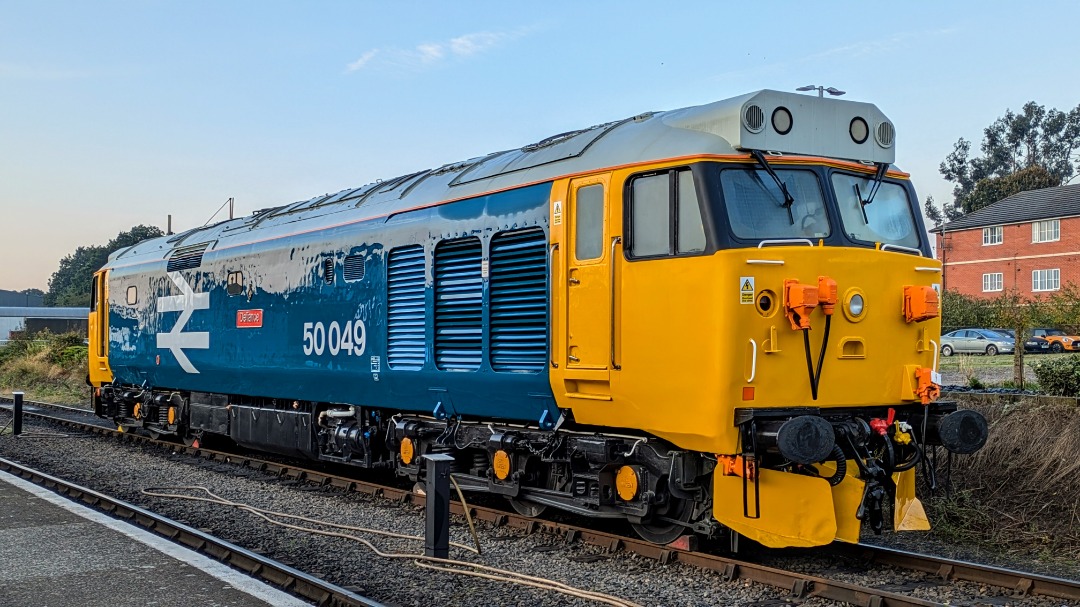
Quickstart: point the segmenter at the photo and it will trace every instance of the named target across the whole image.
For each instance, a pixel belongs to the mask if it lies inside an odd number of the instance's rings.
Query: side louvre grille
[[[204,251],[210,243],[200,243],[175,249],[167,263],[167,271],[170,272],[197,268],[201,265]]]
[[[365,257],[362,255],[351,255],[344,258],[343,275],[345,281],[358,281],[363,279],[365,275]]]
[[[425,334],[426,324],[425,291],[425,264],[423,246],[410,246],[395,249],[389,253],[387,278],[388,288],[387,326],[388,338],[387,361],[389,367],[396,370],[421,370],[426,360]]]
[[[435,287],[435,362],[438,369],[458,371],[479,369],[482,361],[483,282],[481,273],[482,247],[478,238],[469,238],[443,242],[436,247],[434,259]]]
[[[545,370],[547,362],[547,312],[548,304],[547,279],[546,238],[541,228],[502,233],[493,238],[491,246],[490,302],[490,360],[493,370],[505,372],[532,372]]]

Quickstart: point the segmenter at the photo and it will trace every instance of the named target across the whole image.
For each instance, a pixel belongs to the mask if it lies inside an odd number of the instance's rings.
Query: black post
[[[425,455],[427,462],[426,487],[426,516],[425,555],[430,557],[445,558],[449,557],[449,533],[450,481],[451,465],[454,460],[453,456],[442,453]]]
[[[24,394],[23,392],[13,392],[14,403],[13,412],[13,435],[17,436],[21,435],[22,431],[23,398]]]

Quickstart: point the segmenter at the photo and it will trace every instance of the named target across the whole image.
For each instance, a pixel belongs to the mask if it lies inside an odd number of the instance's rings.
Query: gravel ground
[[[209,504],[143,496],[139,490],[156,486],[198,485],[206,487],[228,499],[263,507],[342,523],[422,536],[424,524],[422,510],[377,498],[307,486],[248,469],[97,437],[18,439],[0,435],[0,455],[33,466],[153,510],[284,561],[390,605],[594,605],[598,604],[534,589],[420,569],[409,560],[379,558],[358,542],[320,536],[269,526],[252,514]],[[457,549],[451,556],[554,580],[592,591],[607,593],[645,605],[778,605],[791,602],[785,591],[747,582],[724,583],[717,574],[679,564],[661,565],[653,560],[623,553],[609,554],[580,543],[568,545],[552,536],[529,534],[481,524],[479,531],[484,554],[478,558]],[[771,564],[859,584],[867,584],[954,605],[1066,605],[1064,601],[1033,599],[1017,602],[1000,589],[967,584],[943,586],[931,576],[882,568],[864,570],[856,563],[838,563],[809,551],[766,556]],[[369,538],[385,552],[422,553],[422,544],[393,539]],[[460,520],[451,530],[453,542],[470,543],[467,529]],[[834,604],[817,598],[798,602],[808,606]],[[39,427],[31,420],[28,431]]]

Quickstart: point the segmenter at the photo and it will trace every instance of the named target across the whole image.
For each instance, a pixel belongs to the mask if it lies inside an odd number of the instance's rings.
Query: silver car
[[[993,356],[999,353],[1013,353],[1015,346],[1014,339],[1006,335],[985,329],[962,329],[953,331],[942,336],[941,350],[942,356],[950,356],[954,353],[977,353]]]

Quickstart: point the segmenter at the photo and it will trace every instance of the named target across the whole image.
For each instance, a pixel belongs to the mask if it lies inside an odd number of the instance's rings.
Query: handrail
[[[917,254],[922,258],[923,254],[921,250],[915,248],[892,244],[882,244],[880,248],[881,251],[885,251],[889,249],[895,249],[901,251]]]
[[[915,271],[939,273],[943,270],[940,268],[921,266],[918,267],[914,267]]]
[[[548,323],[552,330],[549,346],[549,355],[550,363],[553,368],[558,368],[558,364],[554,359],[554,344],[555,334],[554,329],[555,325],[553,315],[553,303],[552,299],[553,291],[549,286],[548,301]],[[549,250],[549,285],[551,285],[555,284],[554,252],[559,248],[559,243],[551,243]]]
[[[809,246],[813,247],[814,245],[810,239],[795,238],[793,239],[769,239],[763,240],[759,243],[757,248],[761,249],[764,245],[783,244],[799,244],[804,243]]]
[[[610,276],[610,293],[611,297],[610,312],[610,326],[611,330],[610,337],[610,353],[611,365],[614,370],[621,370],[621,365],[617,364],[616,359],[616,324],[615,315],[616,311],[615,302],[616,297],[615,278],[615,253],[616,245],[621,243],[621,236],[613,236],[611,243]]]
[[[751,372],[749,379],[746,379],[747,383],[752,383],[756,375],[757,344],[755,340],[751,338],[749,341],[753,347],[753,352]]]

